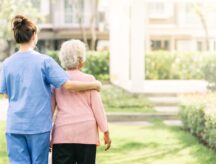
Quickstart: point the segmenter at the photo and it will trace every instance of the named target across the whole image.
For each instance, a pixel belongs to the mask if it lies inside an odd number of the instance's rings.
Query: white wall
[[[129,1],[131,0],[111,0],[110,3],[110,17],[109,15],[110,21],[110,54],[111,52],[110,61],[110,69],[111,81],[116,83],[120,83],[120,81],[125,81],[129,80],[129,63],[130,43],[129,39],[130,31],[130,24]]]
[[[111,81],[116,84],[132,92],[138,92],[142,90],[144,79],[144,44],[145,46],[144,39],[145,38],[144,33],[145,11],[144,0],[111,0],[110,3],[110,54],[111,52],[110,61],[110,73]]]
[[[179,51],[186,51],[184,52],[193,51],[197,51],[197,44],[195,40],[179,40],[178,39],[177,44],[176,50]]]
[[[46,16],[50,14],[50,4],[49,0],[41,0],[40,8],[41,10],[40,9],[41,14],[45,15]]]

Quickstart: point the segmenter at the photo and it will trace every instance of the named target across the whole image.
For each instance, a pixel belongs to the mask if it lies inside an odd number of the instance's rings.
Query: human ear
[[[38,41],[38,38],[36,33],[33,33],[32,37],[32,41],[34,44],[35,47]]]

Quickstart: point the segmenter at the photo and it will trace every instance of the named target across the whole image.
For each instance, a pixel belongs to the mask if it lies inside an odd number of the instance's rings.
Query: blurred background
[[[216,92],[216,4],[215,0],[91,0],[0,0],[0,66],[3,61],[17,50],[18,46],[14,42],[11,30],[11,19],[17,14],[22,14],[32,19],[37,23],[39,30],[39,40],[36,49],[40,52],[51,56],[60,64],[58,53],[62,43],[70,39],[79,39],[86,43],[87,49],[87,60],[83,69],[84,72],[92,74],[104,84],[101,94],[108,117],[113,145],[109,152],[104,152],[104,146],[98,147],[97,163],[102,164],[180,164],[215,164],[216,158],[215,154],[216,144]],[[0,164],[8,164],[4,132],[8,101],[0,96]]]

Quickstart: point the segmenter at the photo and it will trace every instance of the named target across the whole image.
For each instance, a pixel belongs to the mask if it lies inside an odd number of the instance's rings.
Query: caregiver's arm
[[[99,91],[101,87],[101,83],[99,81],[93,82],[89,82],[73,81],[69,80],[67,75],[63,69],[51,58],[50,57],[45,60],[45,76],[47,81],[51,84],[57,88],[62,87],[65,89],[78,91],[93,90],[97,90]]]
[[[102,85],[100,81],[89,82],[73,81],[69,80],[67,81],[61,86],[65,89],[79,91],[91,90],[95,90],[100,91]]]

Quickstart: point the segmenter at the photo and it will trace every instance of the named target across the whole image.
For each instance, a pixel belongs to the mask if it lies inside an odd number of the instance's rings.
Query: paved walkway
[[[6,119],[7,113],[8,103],[7,99],[0,99],[0,121],[5,121]]]
[[[146,94],[150,93],[185,93],[206,92],[207,90],[207,82],[203,80],[144,80],[143,83],[136,92],[138,93],[142,93]],[[114,82],[114,84],[127,90],[131,92],[133,92],[133,89],[131,81],[125,81],[127,82],[117,83]]]

